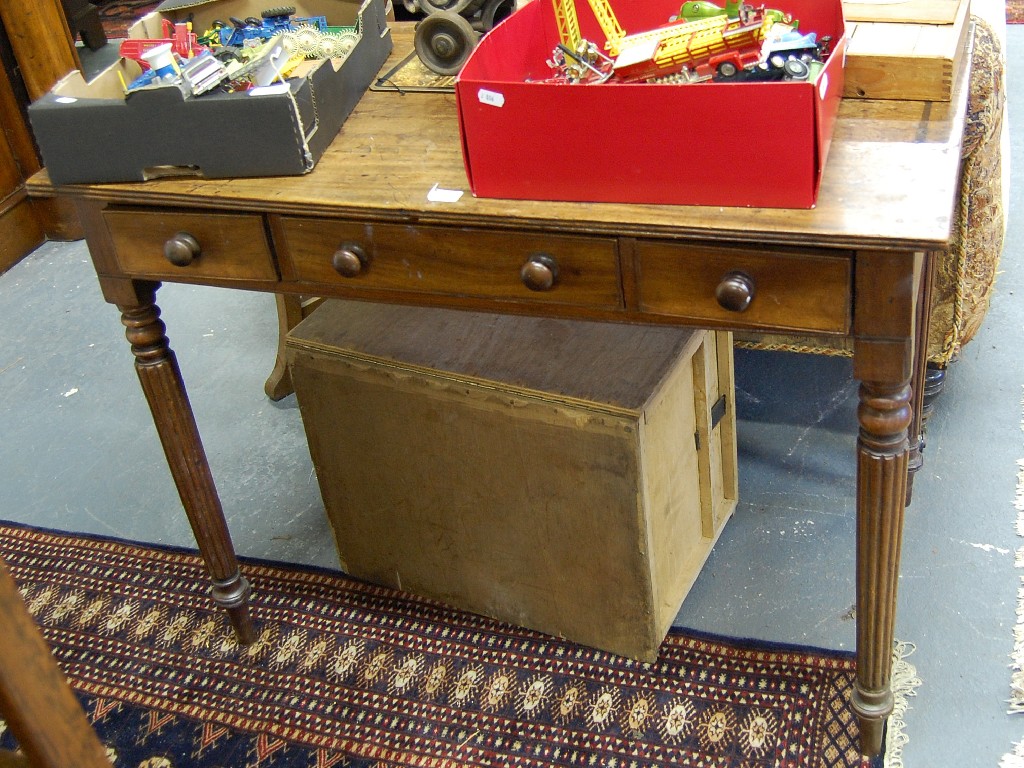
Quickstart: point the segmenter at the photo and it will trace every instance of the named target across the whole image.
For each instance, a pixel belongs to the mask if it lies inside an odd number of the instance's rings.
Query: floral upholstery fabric
[[[950,251],[936,266],[927,357],[931,363],[944,366],[956,357],[961,349],[978,331],[988,309],[1003,246],[1004,216],[1002,199],[1001,136],[1005,110],[1004,65],[1002,46],[992,27],[975,15],[968,112],[962,151],[961,190]],[[753,334],[746,332],[736,334],[737,345],[741,347],[839,355],[852,355],[852,339],[830,337],[795,337],[773,334]]]

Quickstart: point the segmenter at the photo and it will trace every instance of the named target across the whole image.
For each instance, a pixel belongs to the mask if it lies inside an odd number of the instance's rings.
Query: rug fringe
[[[1024,743],[1016,743],[1014,751],[1003,756],[999,764],[999,768],[1024,768]]]
[[[886,735],[886,751],[883,764],[885,768],[903,768],[902,752],[904,747],[910,739],[904,731],[906,724],[904,719],[909,706],[909,697],[916,696],[916,688],[922,684],[915,667],[905,659],[916,651],[916,647],[913,643],[896,641],[893,648],[893,655],[891,685],[894,697],[894,708],[888,719]]]
[[[1014,641],[1011,669],[1012,669],[1010,706],[1008,712],[1012,714],[1024,712],[1024,577],[1022,577],[1017,596],[1017,620],[1013,629]],[[1014,506],[1017,512],[1016,527],[1019,536],[1024,537],[1024,459],[1017,459],[1018,474]],[[1002,757],[998,768],[1024,768],[1024,742],[1014,744],[1014,751]],[[1016,553],[1015,567],[1024,569],[1024,547],[1019,547]],[[1022,414],[1024,414],[1024,397],[1021,398]],[[1022,417],[1021,430],[1024,431],[1024,417]]]
[[[1014,643],[1014,649],[1012,653],[1012,661],[1011,690],[1008,713],[1012,714],[1024,712],[1024,587],[1019,587],[1017,594],[1017,620],[1013,629]],[[1024,567],[1024,548],[1017,550],[1016,564],[1018,568]]]
[[[1017,594],[1016,622],[1013,629],[1014,647],[1011,657],[1012,662],[1011,688],[1008,713],[1012,714],[1024,712],[1024,577],[1021,578]],[[1024,458],[1017,460],[1017,483],[1014,504],[1017,513],[1016,528],[1018,536],[1024,537]],[[1024,568],[1024,545],[1016,550],[1015,567],[1019,569]],[[1021,399],[1022,413],[1024,413],[1024,398]],[[1024,417],[1020,428],[1024,432]]]
[[[1018,473],[1018,482],[1016,492],[1014,505],[1017,512],[1018,512],[1017,529],[1019,535],[1024,537],[1024,459],[1017,459]],[[1022,430],[1024,430],[1024,422],[1022,422]]]

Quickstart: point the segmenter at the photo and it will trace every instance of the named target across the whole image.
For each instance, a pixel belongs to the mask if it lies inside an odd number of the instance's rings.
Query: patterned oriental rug
[[[98,6],[101,23],[108,38],[117,39],[126,37],[127,29],[137,20],[151,11],[159,4],[159,0],[109,0],[105,2],[97,2],[93,0],[93,4]]]
[[[734,767],[836,768],[863,765],[857,750],[857,725],[847,706],[855,668],[851,654],[674,633],[665,641],[658,663],[647,665],[446,608],[440,604],[352,580],[338,573],[246,560],[242,566],[252,582],[258,642],[239,648],[225,619],[206,596],[206,573],[195,552],[57,533],[0,523],[0,555],[10,567],[25,601],[118,768],[362,768],[503,766]],[[12,737],[0,720],[0,747],[12,748]]]
[[[1006,0],[1005,6],[1006,10],[1006,17],[1007,23],[1024,23],[1024,0]]]

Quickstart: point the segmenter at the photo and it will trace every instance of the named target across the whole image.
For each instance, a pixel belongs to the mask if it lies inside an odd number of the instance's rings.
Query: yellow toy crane
[[[606,38],[606,48],[613,55],[617,55],[617,45],[619,41],[626,37],[626,33],[620,25],[608,0],[588,0],[591,9]],[[574,0],[566,0],[571,4]]]
[[[687,38],[692,34],[722,26],[723,16],[710,17],[694,21],[683,20],[647,31],[628,35],[619,22],[608,0],[588,0],[589,6],[606,38],[605,48],[612,57],[617,56],[624,48],[656,40],[668,42]],[[552,0],[559,33],[562,43],[575,51],[582,39],[574,0]]]
[[[552,0],[557,27],[562,44],[574,51],[582,40],[574,0]]]
[[[552,0],[553,8],[561,42],[569,48],[575,50],[582,39],[574,0]],[[610,48],[613,40],[621,39],[626,34],[619,23],[609,3],[605,0],[588,0],[591,8],[608,41],[606,47]]]

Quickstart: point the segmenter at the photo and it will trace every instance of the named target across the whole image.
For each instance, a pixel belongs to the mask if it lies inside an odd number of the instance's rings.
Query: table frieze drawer
[[[850,291],[852,276],[851,257],[799,252],[761,251],[679,245],[672,243],[645,241],[637,244],[637,283],[639,309],[645,313],[713,320],[737,328],[791,329],[832,333],[848,333],[851,325]]]
[[[262,218],[258,215],[222,214],[203,212],[144,212],[128,209],[113,209],[103,213],[119,265],[123,271],[134,276],[154,277],[173,281],[206,280],[277,282],[278,277]]]
[[[282,217],[274,226],[280,252],[295,274],[285,276],[299,281],[330,285],[344,283],[354,288],[408,291],[495,299],[525,300],[613,309],[623,308],[616,241],[612,238],[570,237],[461,228],[358,223],[299,217]]]

